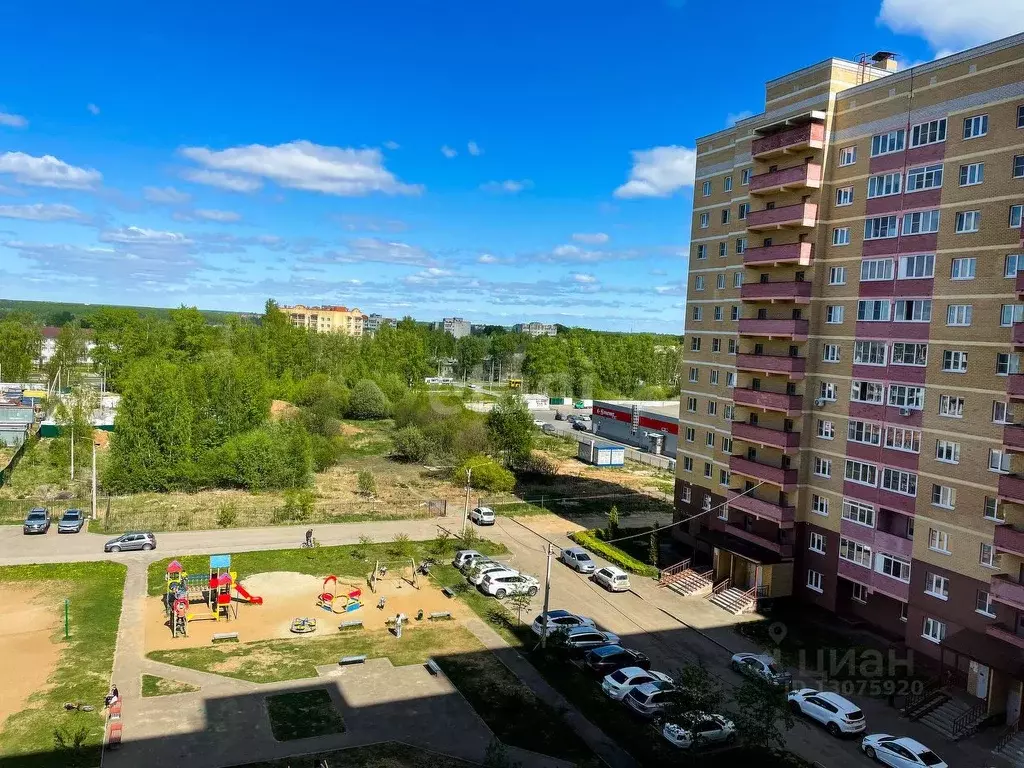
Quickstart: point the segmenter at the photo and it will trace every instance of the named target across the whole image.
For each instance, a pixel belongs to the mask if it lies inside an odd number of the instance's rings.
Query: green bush
[[[640,575],[652,577],[657,577],[659,572],[657,568],[643,563],[627,554],[613,545],[609,544],[598,539],[593,531],[581,531],[570,534],[569,538],[581,546],[607,559],[624,570]]]
[[[412,462],[423,462],[430,456],[430,444],[417,426],[409,425],[396,431],[394,435],[394,443],[393,456],[402,460]]]
[[[374,420],[389,417],[391,410],[391,404],[381,389],[374,381],[365,379],[358,382],[349,397],[348,410],[348,416],[353,419],[360,420]]]
[[[453,481],[458,484],[465,485],[468,472],[471,488],[499,492],[509,492],[515,487],[515,476],[508,470],[498,464],[483,457],[471,457],[456,470]]]

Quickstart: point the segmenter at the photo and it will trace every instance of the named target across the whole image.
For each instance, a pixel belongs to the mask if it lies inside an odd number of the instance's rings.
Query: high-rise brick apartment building
[[[719,584],[729,577],[735,600],[789,597],[864,620],[959,671],[961,682],[993,711],[1018,719],[1024,676],[1024,425],[1024,370],[1019,363],[1024,341],[1024,268],[1021,213],[1024,202],[1024,34],[899,72],[885,53],[860,63],[831,59],[767,82],[765,112],[697,141],[676,489],[677,536],[696,549],[695,570],[714,568],[705,578]]]

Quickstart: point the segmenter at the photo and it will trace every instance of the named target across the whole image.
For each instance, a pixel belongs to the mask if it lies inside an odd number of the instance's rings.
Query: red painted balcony
[[[754,425],[744,422],[732,422],[732,438],[761,445],[776,447],[786,452],[796,451],[800,445],[800,433],[790,432]]]
[[[1008,425],[1004,427],[1003,442],[1004,447],[1012,451],[1024,452],[1024,426],[1016,425]]]
[[[724,531],[729,534],[751,542],[759,546],[773,551],[786,558],[792,557],[793,552],[793,548],[792,544],[782,544],[772,539],[764,537],[753,531],[749,531],[738,525],[729,524],[724,527]]]
[[[1020,610],[1024,610],[1024,585],[1009,576],[1000,574],[992,577],[990,585],[990,593],[993,599],[997,601],[1014,607]]]
[[[741,318],[739,322],[739,335],[744,336],[753,336],[775,338],[784,338],[799,341],[807,340],[809,324],[807,319],[775,319]]]
[[[998,486],[998,494],[1001,499],[1016,503],[1024,504],[1024,477],[1020,477],[1016,475],[1009,474],[1007,475],[1000,475]]]
[[[768,230],[788,228],[811,228],[815,226],[817,217],[817,204],[808,202],[768,209],[756,210],[748,213],[747,222],[747,229],[753,231]]]
[[[1024,399],[1024,374],[1012,374],[1008,376],[1007,391],[1008,396],[1012,399]]]
[[[998,525],[994,531],[994,546],[999,551],[1008,552],[1024,558],[1024,531],[1018,529],[1010,525]]]
[[[749,183],[749,191],[751,195],[768,194],[790,190],[795,191],[820,188],[822,173],[821,165],[816,163],[805,163],[800,165],[752,176]]]
[[[774,521],[784,527],[791,527],[795,519],[795,507],[789,506],[782,506],[756,498],[750,495],[741,495],[737,492],[731,490],[728,495],[728,506],[734,510],[738,510],[766,519]]]
[[[746,283],[741,286],[741,301],[790,301],[803,304],[809,303],[811,294],[811,283],[806,281],[778,281],[780,282],[754,283]]]
[[[784,264],[790,264],[802,266],[809,266],[813,257],[813,244],[808,242],[799,242],[759,247],[748,247],[744,253],[744,265],[749,266],[774,266]]]
[[[878,549],[889,553],[909,559],[912,558],[913,550],[913,540],[883,531],[875,531],[873,539],[874,546]]]
[[[751,153],[754,158],[763,158],[795,152],[810,148],[819,149],[824,148],[825,133],[824,124],[819,122],[813,122],[785,129],[756,139],[752,142]]]
[[[740,475],[764,481],[780,487],[784,491],[789,492],[795,490],[799,472],[795,469],[785,469],[751,460],[738,456],[731,456],[730,461],[730,471]]]
[[[1002,624],[992,624],[985,628],[986,634],[992,637],[1015,646],[1024,650],[1024,635],[1015,633],[1012,629]]]
[[[736,370],[768,374],[782,374],[793,380],[803,379],[806,371],[806,358],[777,355],[738,354],[736,364]]]
[[[1016,291],[1018,298],[1024,297],[1024,270],[1020,270],[1017,274],[1015,283]]]
[[[737,405],[785,413],[795,413],[802,411],[802,397],[798,395],[788,395],[784,393],[769,392],[745,388],[735,388],[733,392],[733,400]]]
[[[1024,346],[1024,323],[1014,323],[1012,330],[1012,343],[1018,347]]]

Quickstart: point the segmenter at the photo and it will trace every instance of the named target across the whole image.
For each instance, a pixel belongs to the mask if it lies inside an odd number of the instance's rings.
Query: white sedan
[[[730,743],[736,740],[736,728],[732,721],[718,714],[709,714],[698,712],[685,713],[680,719],[678,723],[666,723],[662,730],[663,737],[672,744],[681,748],[719,743]]]
[[[546,422],[540,419],[534,419],[533,421],[533,425],[537,427],[543,428],[546,424]]]
[[[861,747],[867,756],[883,764],[897,768],[948,768],[948,765],[926,746],[909,737],[897,737],[887,734],[882,733],[869,735],[863,738]]]
[[[645,670],[639,667],[625,667],[605,676],[602,682],[602,691],[613,700],[620,701],[635,687],[646,683],[659,681],[671,683],[672,679],[664,673]]]

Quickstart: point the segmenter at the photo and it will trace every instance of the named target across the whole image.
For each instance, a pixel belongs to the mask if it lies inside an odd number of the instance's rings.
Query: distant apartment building
[[[45,326],[41,329],[42,341],[39,360],[41,366],[49,363],[56,353],[57,344],[62,328],[54,326]],[[85,355],[78,362],[84,364],[92,364],[91,354],[95,347],[95,343],[92,339],[93,333],[92,329],[82,329],[82,334],[86,337],[85,344]]]
[[[393,318],[388,318],[378,314],[371,314],[364,317],[364,322],[363,326],[365,334],[372,335],[376,333],[380,328],[386,325],[393,327],[397,326],[397,320]]]
[[[789,597],[864,621],[936,660],[979,701],[984,714],[1020,721],[1024,659],[1024,372],[1020,362],[1024,339],[1024,34],[901,71],[885,53],[859,63],[832,58],[767,82],[765,111],[698,140],[689,266],[676,485],[677,538],[692,546],[716,584],[730,578],[737,600]]]
[[[288,315],[293,327],[304,328],[323,333],[337,333],[352,336],[362,336],[364,332],[364,323],[365,317],[359,309],[349,309],[344,306],[331,306],[309,307],[303,305],[281,306],[280,310]]]
[[[515,332],[528,334],[533,337],[546,336],[557,336],[557,326],[554,324],[549,324],[537,322],[530,322],[528,323],[516,324],[513,328]]]
[[[442,322],[441,327],[445,332],[450,334],[457,339],[471,334],[471,323],[461,318],[453,317],[451,318],[444,318]]]

